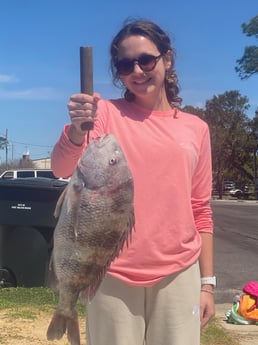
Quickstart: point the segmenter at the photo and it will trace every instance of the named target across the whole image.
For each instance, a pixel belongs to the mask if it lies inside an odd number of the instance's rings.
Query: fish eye
[[[110,166],[111,165],[115,165],[117,163],[117,159],[114,157],[112,157],[109,161]]]

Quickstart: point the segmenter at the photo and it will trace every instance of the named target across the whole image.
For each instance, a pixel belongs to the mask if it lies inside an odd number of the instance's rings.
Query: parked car
[[[240,198],[244,195],[244,193],[241,189],[235,188],[234,188],[229,191],[229,195],[233,197]]]
[[[223,187],[224,189],[224,191],[229,191],[235,188],[235,183],[232,181],[224,181]]]
[[[15,170],[13,169],[11,170],[7,170],[3,172],[0,176],[0,179],[26,178],[31,177],[43,177],[55,179],[56,178],[54,175],[52,170],[50,169],[19,169]]]
[[[3,172],[0,176],[1,179],[7,179],[20,178],[35,177],[39,177],[56,178],[53,173],[51,169],[16,169],[18,170],[13,169],[11,170],[7,170]]]

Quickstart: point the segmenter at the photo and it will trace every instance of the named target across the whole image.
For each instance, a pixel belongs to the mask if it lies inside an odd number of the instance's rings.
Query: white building
[[[51,169],[51,161],[50,157],[45,158],[37,159],[33,160],[33,162],[35,166],[35,168],[40,169]]]

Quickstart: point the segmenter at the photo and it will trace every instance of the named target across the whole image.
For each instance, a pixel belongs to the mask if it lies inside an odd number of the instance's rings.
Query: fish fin
[[[127,235],[128,233],[126,240],[126,244],[128,248],[129,242],[133,241],[132,240],[132,232],[133,228],[135,231],[135,217],[134,210],[132,207],[132,209],[129,216],[128,227],[128,231]]]
[[[101,281],[101,279],[97,284],[93,284],[93,286],[87,288],[81,291],[79,296],[80,302],[81,304],[86,305],[86,303],[92,300],[92,299],[95,295],[100,285]]]
[[[83,189],[84,185],[83,183],[74,183],[70,191],[69,197],[67,200],[67,212],[70,213],[72,212],[73,224],[73,226],[75,238],[77,238],[78,234],[77,232],[78,226],[79,217],[78,215],[80,208],[80,195]]]
[[[79,298],[81,303],[84,304],[85,304],[92,299],[95,295],[106,273],[107,269],[109,266],[108,264],[106,267],[105,266],[97,276],[94,282],[90,283],[92,284],[80,292]]]
[[[78,199],[78,195],[82,190],[84,186],[84,184],[82,183],[74,183],[73,185],[72,183],[72,188],[68,189],[71,191],[70,196],[67,201],[67,207],[69,213],[70,211],[75,203],[76,203]],[[62,207],[68,188],[69,184],[68,184],[63,191],[59,197],[55,208],[54,215],[57,219],[60,215]]]
[[[46,282],[46,286],[50,288],[50,289],[54,291],[58,291],[58,280],[57,276],[55,272],[54,264],[53,253],[50,258],[49,267],[47,274]]]
[[[76,317],[70,318],[67,319],[66,328],[67,326],[67,334],[68,340],[71,344],[72,345],[80,345],[80,337],[79,324],[77,312],[76,313]]]
[[[120,253],[123,249],[125,242],[127,247],[128,247],[130,242],[132,241],[132,230],[136,228],[134,228],[135,224],[135,219],[134,210],[132,209],[129,215],[128,221],[124,231],[123,232],[119,240],[115,249],[114,250],[113,254],[110,259],[110,260],[107,264],[107,268],[108,268],[112,261],[116,259],[115,258],[119,256]]]
[[[62,205],[65,198],[66,193],[67,191],[67,187],[66,187],[61,194],[58,199],[54,212],[54,217],[57,218],[60,216]]]
[[[60,216],[63,204],[65,199],[66,198],[66,200],[67,213],[72,214],[73,220],[74,218],[73,225],[75,237],[76,239],[77,237],[78,213],[79,208],[80,194],[84,188],[84,184],[82,183],[72,183],[70,182],[61,194],[57,202],[56,207],[54,212],[54,216],[57,218]],[[67,193],[69,193],[69,197],[65,197]]]
[[[56,339],[58,340],[62,338],[66,331],[66,320],[65,316],[62,315],[57,312],[56,311],[49,325],[47,332],[47,338],[48,340],[52,340]]]
[[[56,339],[59,340],[62,338],[66,331],[67,329],[67,336],[69,341],[71,345],[80,345],[80,333],[79,326],[78,315],[76,311],[73,311],[73,313],[72,317],[67,317],[61,314],[56,311],[51,321],[47,331],[47,339],[51,341]]]

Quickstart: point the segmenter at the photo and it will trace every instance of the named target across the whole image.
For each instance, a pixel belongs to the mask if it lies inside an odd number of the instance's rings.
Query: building
[[[50,157],[45,158],[37,159],[33,160],[33,162],[35,166],[35,168],[40,169],[51,169],[51,161]]]

